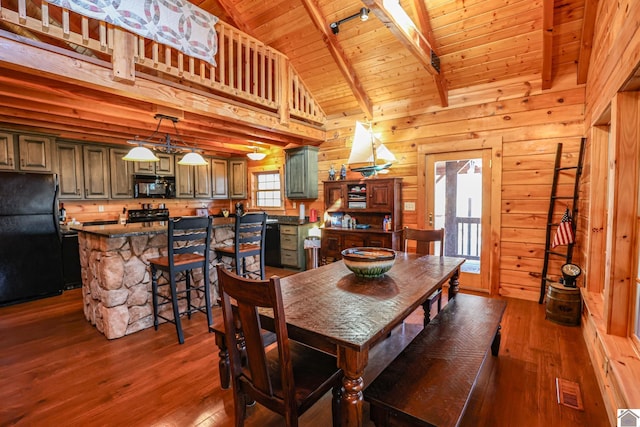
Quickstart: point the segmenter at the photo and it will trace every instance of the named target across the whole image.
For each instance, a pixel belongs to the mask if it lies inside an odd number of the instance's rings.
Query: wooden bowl
[[[359,277],[372,278],[379,277],[391,269],[395,261],[395,253],[392,249],[369,247],[355,247],[346,249],[341,252],[344,263],[355,275]]]

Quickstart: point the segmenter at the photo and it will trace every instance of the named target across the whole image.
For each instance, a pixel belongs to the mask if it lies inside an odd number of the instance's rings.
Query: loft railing
[[[217,66],[187,55],[173,48],[128,32],[126,37],[119,36],[124,32],[105,22],[86,17],[43,1],[40,9],[26,0],[17,0],[17,10],[12,10],[4,3],[0,5],[0,20],[64,42],[76,52],[112,61],[126,62],[132,54],[136,70],[149,74],[161,73],[187,83],[194,84],[234,98],[242,102],[277,112],[282,122],[297,118],[319,124],[325,124],[325,115],[289,62],[286,56],[220,20],[216,26],[218,41]]]

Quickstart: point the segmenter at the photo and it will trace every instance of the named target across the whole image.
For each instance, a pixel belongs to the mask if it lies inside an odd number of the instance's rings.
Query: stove
[[[166,209],[152,209],[130,210],[128,212],[128,218],[127,222],[132,223],[148,222],[159,221],[165,221],[169,220],[169,210],[165,208]]]

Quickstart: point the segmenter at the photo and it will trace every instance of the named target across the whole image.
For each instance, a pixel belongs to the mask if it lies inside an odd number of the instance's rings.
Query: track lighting
[[[359,17],[362,22],[367,21],[369,17],[368,15],[370,10],[364,7],[359,10],[359,12],[355,14],[337,21],[330,24],[330,27],[334,35],[339,33],[339,25],[351,20]]]

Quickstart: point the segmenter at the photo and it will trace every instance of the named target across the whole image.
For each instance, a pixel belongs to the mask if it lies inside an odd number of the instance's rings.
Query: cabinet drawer
[[[280,240],[281,248],[295,251],[298,249],[297,242],[297,237],[296,235],[284,234],[283,235],[281,231]]]
[[[298,252],[296,251],[281,249],[281,264],[287,266],[298,267]]]
[[[352,247],[359,247],[366,246],[365,241],[365,237],[362,235],[348,234],[344,236],[343,241],[344,249]]]
[[[297,236],[297,233],[298,227],[294,225],[280,225],[280,230],[281,234],[285,234]]]

